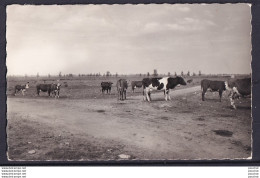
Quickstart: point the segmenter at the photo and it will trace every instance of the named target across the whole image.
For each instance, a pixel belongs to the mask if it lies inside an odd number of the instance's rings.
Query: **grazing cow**
[[[24,96],[24,92],[27,91],[25,90],[29,88],[29,82],[28,82],[24,85],[16,85],[15,88],[14,94],[15,96],[17,92],[21,91],[23,96]]]
[[[119,79],[117,82],[116,86],[117,86],[118,95],[118,99],[121,100],[127,99],[126,98],[126,91],[128,87],[128,84],[126,80],[124,79]]]
[[[132,81],[131,83],[133,94],[135,89],[136,88],[141,88],[142,86],[142,81]]]
[[[169,92],[170,92],[170,89],[174,89],[177,85],[186,85],[186,83],[182,77],[176,76],[178,77],[172,78],[172,77],[154,78],[145,78],[142,80],[143,88],[143,92],[144,100],[146,100],[146,98],[149,102],[151,99],[151,91],[154,90],[164,90],[165,100],[167,101],[168,99],[171,100]]]
[[[104,91],[108,91],[106,92],[110,94],[111,92],[111,88],[113,83],[111,82],[101,82],[101,86],[102,90],[101,88],[103,94]]]
[[[38,97],[40,93],[41,92],[47,92],[50,97],[51,92],[53,96],[58,97],[59,97],[60,86],[61,86],[59,83],[57,84],[39,84],[36,86],[37,92]]]
[[[246,96],[251,95],[251,78],[246,78],[242,79],[232,79],[228,81],[225,82],[226,89],[230,91],[229,97],[230,99],[231,105],[235,110],[236,108],[234,100],[235,98],[239,98],[239,96]]]
[[[201,81],[202,98],[202,101],[205,101],[205,94],[208,89],[212,92],[219,92],[220,102],[221,102],[222,95],[223,91],[227,90],[226,89],[224,81],[213,81],[205,79]]]

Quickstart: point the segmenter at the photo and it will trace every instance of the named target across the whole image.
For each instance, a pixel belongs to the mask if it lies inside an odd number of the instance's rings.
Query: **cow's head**
[[[29,82],[27,82],[25,86],[26,89],[30,88],[29,87]]]
[[[231,90],[231,88],[229,86],[228,81],[223,82],[225,83],[225,89],[227,90]]]
[[[177,77],[178,81],[179,84],[182,85],[186,85],[186,84],[185,80],[181,77]]]
[[[60,90],[61,84],[59,82],[57,85],[57,90]]]

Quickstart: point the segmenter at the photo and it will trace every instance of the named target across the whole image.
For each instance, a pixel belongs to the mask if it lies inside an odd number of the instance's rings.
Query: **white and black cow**
[[[133,91],[137,88],[141,88],[142,86],[142,81],[132,81],[131,83],[132,89],[133,94],[135,92]]]
[[[171,100],[169,92],[170,92],[170,89],[174,89],[177,85],[186,85],[186,84],[185,80],[181,77],[178,76],[174,78],[172,77],[154,78],[145,78],[142,80],[143,88],[143,94],[144,100],[148,100],[150,103],[151,99],[151,91],[154,90],[163,90],[164,92],[166,102],[168,99]]]
[[[250,95],[251,95],[251,78],[245,78],[243,79],[232,79],[228,81],[225,82],[226,89],[230,91],[229,97],[230,99],[231,105],[235,110],[236,108],[234,100],[235,98],[239,98],[239,96],[243,96],[244,97]]]
[[[17,92],[18,93],[20,91],[21,91],[23,96],[24,96],[24,92],[27,91],[25,90],[29,88],[29,82],[28,82],[24,85],[16,85],[15,88],[14,94],[15,96]]]

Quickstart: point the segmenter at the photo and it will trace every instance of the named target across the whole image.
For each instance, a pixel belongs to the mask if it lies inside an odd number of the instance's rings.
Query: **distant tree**
[[[108,77],[112,74],[108,71],[106,73],[107,78]]]
[[[169,71],[168,74],[169,77],[171,75]]]
[[[177,75],[176,71],[174,75],[177,76]]]
[[[52,75],[48,74],[48,78],[52,77],[50,76]]]
[[[36,77],[39,78],[39,73],[37,73]]]
[[[72,77],[73,77],[73,74],[70,74],[67,76]]]
[[[115,77],[118,77],[118,73],[117,74],[116,72]]]
[[[150,75],[149,71],[147,74],[148,78]]]
[[[193,71],[193,76],[197,76],[196,75]]]
[[[154,69],[153,77],[154,75],[154,77],[158,76],[158,74],[157,69]]]
[[[187,74],[187,76],[190,76],[190,71],[188,71]]]
[[[59,77],[62,77],[62,73],[60,71],[59,73]]]
[[[181,72],[181,76],[184,76],[184,74],[182,70]]]
[[[198,75],[201,76],[201,72],[200,70]]]
[[[78,77],[81,77],[83,75],[79,74],[78,73]]]
[[[141,77],[142,75],[140,72],[139,76]]]

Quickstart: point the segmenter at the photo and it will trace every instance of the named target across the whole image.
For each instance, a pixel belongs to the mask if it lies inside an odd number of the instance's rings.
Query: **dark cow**
[[[50,97],[50,93],[51,94],[56,97],[59,97],[60,86],[61,86],[59,83],[57,84],[39,84],[36,86],[37,92],[38,97],[41,91],[42,92],[47,92]]]
[[[24,92],[27,91],[25,90],[29,88],[29,82],[28,82],[24,85],[16,85],[15,88],[14,94],[15,96],[17,92],[18,93],[20,91],[21,91],[23,96],[24,96]]]
[[[133,94],[135,89],[136,88],[141,88],[142,86],[142,81],[133,81],[131,82],[132,90]]]
[[[113,83],[111,82],[101,82],[101,90],[103,94],[105,90],[106,91],[108,91],[106,92],[110,94],[111,92],[111,88]]]
[[[126,91],[128,87],[128,84],[126,80],[124,79],[119,79],[117,82],[116,86],[117,86],[118,95],[118,99],[121,100],[127,99],[126,98]]]
[[[223,91],[227,90],[226,89],[224,81],[214,81],[205,79],[201,81],[202,98],[202,101],[205,101],[205,94],[208,89],[212,92],[219,92],[220,102],[221,102],[222,95]]]
[[[228,81],[225,82],[225,85],[228,91],[230,91],[229,97],[230,99],[231,105],[235,110],[236,108],[234,100],[235,98],[239,98],[239,96],[246,96],[251,95],[251,78],[246,78],[242,79],[232,79]]]
[[[145,78],[142,80],[143,88],[143,92],[144,100],[146,100],[146,98],[149,102],[151,99],[151,91],[154,90],[164,90],[165,100],[167,101],[168,99],[171,100],[169,92],[170,92],[170,89],[174,89],[177,85],[186,85],[186,84],[185,80],[181,77],[178,76],[174,78],[170,77],[156,78]]]

